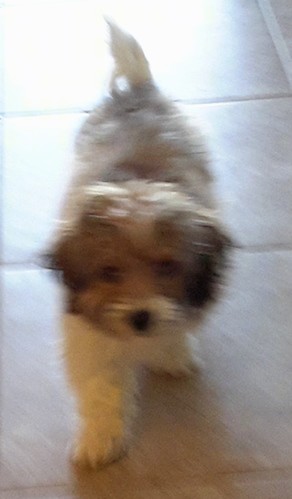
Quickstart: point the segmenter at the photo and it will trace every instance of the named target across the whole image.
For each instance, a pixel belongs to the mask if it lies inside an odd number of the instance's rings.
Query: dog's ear
[[[111,240],[118,230],[110,221],[94,214],[85,212],[81,216],[78,222],[69,230],[63,233],[54,244],[52,248],[43,256],[43,267],[50,269],[56,274],[65,285],[73,291],[79,291],[85,288],[92,279],[96,277],[99,265],[103,256],[107,251],[108,247],[112,246]]]
[[[216,297],[216,293],[221,284],[225,269],[227,265],[227,259],[229,251],[232,245],[230,238],[219,228],[214,225],[203,225],[196,228],[192,237],[190,254],[189,267],[186,273],[186,282],[185,287],[187,303],[193,307],[200,308]]]
[[[86,241],[77,234],[66,234],[61,237],[54,245],[43,257],[43,266],[53,271],[62,282],[73,291],[77,291],[83,288],[86,284],[88,272],[88,265],[86,257],[86,248],[88,251],[88,241]]]

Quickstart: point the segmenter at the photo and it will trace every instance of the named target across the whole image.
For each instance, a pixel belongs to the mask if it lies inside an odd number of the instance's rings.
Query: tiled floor
[[[0,60],[3,71],[1,93],[2,263],[0,268],[2,288],[1,373],[1,438],[0,499],[70,499],[74,497],[84,499],[194,499],[244,498],[257,499],[292,499],[292,140],[292,5],[290,0],[198,0],[131,2],[88,0],[6,0],[0,8],[0,24],[3,28]],[[47,238],[70,171],[70,151],[72,135],[83,118],[83,111],[101,96],[107,65],[101,14],[103,10],[111,14],[142,41],[160,86],[182,104],[191,117],[202,122],[209,137],[226,223],[243,248],[234,254],[234,268],[225,300],[216,308],[202,332],[202,347],[205,364],[199,375],[189,381],[174,381],[152,378],[144,386],[136,444],[125,459],[99,472],[76,471],[70,467],[67,455],[73,420],[72,404],[63,380],[58,350],[58,289],[47,273],[34,266],[35,256]]]

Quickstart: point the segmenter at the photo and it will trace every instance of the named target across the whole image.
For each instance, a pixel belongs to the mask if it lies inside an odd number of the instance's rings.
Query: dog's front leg
[[[79,417],[79,423],[73,451],[73,459],[76,464],[94,466],[103,465],[119,458],[126,450],[129,442],[131,431],[131,425],[135,412],[135,391],[136,385],[134,369],[122,361],[120,353],[120,342],[112,341],[90,327],[77,317],[67,315],[65,326],[64,349],[68,378],[71,386],[75,392]]]
[[[107,463],[117,459],[126,451],[130,436],[131,420],[133,416],[135,407],[134,402],[134,381],[132,372],[123,372],[115,373],[114,370],[104,371],[89,379],[81,386],[77,392],[80,420],[80,425],[78,431],[73,454],[73,458],[76,463],[83,465],[89,465],[93,467]]]

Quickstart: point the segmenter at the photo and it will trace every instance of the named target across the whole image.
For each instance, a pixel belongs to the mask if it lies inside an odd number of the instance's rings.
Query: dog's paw
[[[200,372],[204,365],[203,361],[200,358],[192,356],[192,357],[184,360],[184,361],[177,359],[172,359],[167,361],[163,363],[164,364],[150,369],[156,374],[161,375],[166,375],[175,378],[179,379],[184,378],[189,378],[193,376],[197,373]]]
[[[168,375],[174,378],[180,379],[181,378],[189,378],[193,376],[195,374],[200,371],[201,367],[197,362],[190,362],[186,364],[177,364],[169,365],[165,367],[164,372]]]
[[[109,422],[101,424],[95,421],[87,421],[86,424],[81,432],[78,436],[74,445],[72,457],[73,463],[79,466],[94,468],[108,464],[120,458],[127,451],[127,439],[123,431],[121,421],[116,421],[111,423]]]

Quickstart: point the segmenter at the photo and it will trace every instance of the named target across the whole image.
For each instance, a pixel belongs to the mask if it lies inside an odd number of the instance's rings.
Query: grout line
[[[0,269],[6,268],[15,269],[19,268],[19,270],[24,270],[28,271],[32,270],[47,271],[47,269],[46,268],[36,264],[34,261],[28,260],[27,261],[23,260],[25,261],[20,261],[4,262],[6,261],[0,262]]]
[[[188,99],[173,99],[177,104],[199,106],[204,105],[216,105],[232,103],[250,102],[268,100],[288,99],[292,97],[292,92],[284,92],[286,93],[270,94],[264,94],[256,96],[253,95],[216,98]],[[49,110],[14,111],[10,112],[4,112],[0,113],[0,119],[8,118],[17,118],[36,117],[56,115],[77,114],[89,114],[92,108],[85,108],[77,107],[75,108],[65,108],[63,109],[57,108]]]
[[[235,251],[240,251],[251,254],[269,253],[284,252],[292,252],[292,243],[284,243],[276,244],[270,243],[272,244],[260,245],[240,245],[240,244],[233,249]],[[37,264],[35,260],[24,260],[22,261],[10,261],[6,262],[4,261],[0,262],[0,269],[14,269],[24,271],[30,271],[32,270],[46,272],[50,270]]]
[[[251,475],[262,475],[268,473],[269,473],[270,477],[272,476],[270,475],[276,474],[276,475],[280,472],[286,473],[289,472],[289,477],[292,471],[292,466],[287,466],[279,467],[279,466],[263,468],[259,467],[260,468],[250,468],[234,470],[226,470],[219,471],[215,474],[218,478],[228,476],[232,477],[241,476],[246,474]]]
[[[268,100],[274,100],[286,98],[292,98],[292,92],[282,92],[284,93],[272,94],[249,95],[243,96],[236,96],[217,98],[188,99],[174,99],[174,102],[182,104],[201,105],[216,105],[232,103],[251,102],[255,101]]]
[[[38,116],[48,116],[52,115],[71,114],[87,113],[90,111],[89,110],[79,107],[75,107],[77,108],[62,108],[64,109],[57,108],[45,110],[40,110],[20,111],[4,112],[0,113],[0,117],[5,118],[22,118]]]
[[[237,250],[241,250],[247,253],[252,253],[250,254],[257,253],[288,252],[292,251],[292,243],[286,243],[288,244],[282,243],[270,243],[272,244],[260,245],[240,245],[234,249]]]
[[[250,468],[248,467],[244,468],[216,471],[213,473],[208,472],[202,473],[198,472],[193,475],[202,481],[209,480],[231,477],[238,477],[245,475],[260,475],[258,476],[269,474],[272,479],[275,474],[276,476],[280,473],[284,473],[286,476],[288,472],[291,477],[292,466],[287,465],[282,467],[278,466],[270,467],[256,467]],[[58,492],[59,491],[66,494],[72,493],[72,489],[69,483],[41,485],[29,486],[22,486],[7,488],[0,488],[0,492],[11,492],[26,491],[24,492],[33,491],[31,492],[38,491],[46,492],[47,489],[49,492],[54,491]]]
[[[272,6],[269,0],[258,0],[258,4],[270,35],[274,44],[276,50],[291,89],[292,89],[292,59],[288,48],[284,38],[280,27]]]

